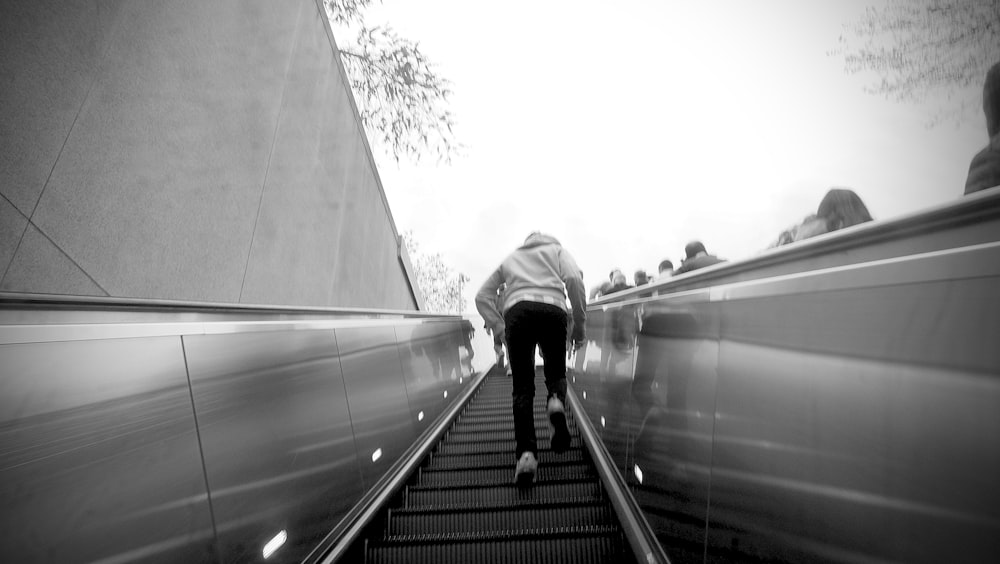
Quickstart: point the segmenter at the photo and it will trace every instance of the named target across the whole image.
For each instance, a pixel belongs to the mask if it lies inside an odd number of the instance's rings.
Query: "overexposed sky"
[[[685,242],[700,238],[711,253],[733,260],[758,254],[784,229],[814,211],[825,191],[834,185],[853,188],[877,219],[891,218],[961,197],[970,159],[987,141],[982,112],[929,128],[926,122],[941,105],[904,105],[862,92],[870,77],[845,75],[841,57],[829,56],[844,25],[874,1],[804,2],[797,0],[714,1],[620,0],[615,2],[569,1],[482,3],[463,0],[386,0],[367,12],[367,24],[390,23],[400,34],[417,41],[452,85],[457,137],[466,150],[450,165],[396,163],[378,154],[379,172],[399,231],[412,230],[424,251],[442,253],[448,264],[473,278],[465,293],[469,304],[486,275],[534,229],[557,236],[582,267],[588,288],[605,278],[612,267],[621,267],[629,278],[637,267],[653,273],[663,257],[679,265]],[[981,84],[963,94],[978,98]]]

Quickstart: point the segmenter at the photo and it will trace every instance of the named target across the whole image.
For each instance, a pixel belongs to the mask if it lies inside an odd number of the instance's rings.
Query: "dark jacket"
[[[673,273],[676,275],[681,274],[698,269],[710,266],[725,261],[713,255],[705,254],[698,254],[700,255],[684,260],[681,266]]]
[[[996,135],[991,140],[989,144],[972,159],[969,170],[964,193],[968,194],[1000,185],[1000,135]]]

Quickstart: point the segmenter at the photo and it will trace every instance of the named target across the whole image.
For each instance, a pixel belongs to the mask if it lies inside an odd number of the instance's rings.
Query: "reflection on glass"
[[[371,459],[372,457],[372,462],[376,462],[382,455],[382,450],[383,449],[379,448],[372,453]]]
[[[643,482],[643,474],[639,466],[635,464],[634,469],[634,473],[637,479],[640,484]]]
[[[267,559],[277,551],[285,542],[287,538],[286,530],[282,530],[264,546],[262,553],[264,558]]]
[[[418,415],[418,421],[422,421],[424,417],[424,412],[422,411],[420,411]]]

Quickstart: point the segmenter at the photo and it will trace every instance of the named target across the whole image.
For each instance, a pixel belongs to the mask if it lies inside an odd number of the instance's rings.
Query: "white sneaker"
[[[534,455],[531,451],[526,451],[521,456],[517,463],[515,474],[515,482],[520,487],[526,487],[531,485],[534,479],[538,464]]]
[[[553,396],[548,400],[547,410],[548,416],[553,429],[550,446],[553,451],[557,453],[562,453],[569,449],[571,440],[566,421],[565,409],[561,400],[557,396]]]

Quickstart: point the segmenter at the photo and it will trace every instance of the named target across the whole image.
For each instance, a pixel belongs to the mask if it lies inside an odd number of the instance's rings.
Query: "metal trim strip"
[[[22,324],[0,325],[0,344],[10,344],[151,337],[180,336],[298,330],[324,330],[389,326],[414,325],[429,323],[461,321],[463,318],[445,318],[421,319],[409,318],[405,319],[361,319],[315,320],[245,321],[210,321],[143,323],[99,323],[77,324]]]
[[[609,454],[598,437],[582,405],[578,399],[571,384],[567,388],[567,396],[572,412],[578,415],[575,419],[583,442],[590,454],[602,483],[635,557],[637,562],[648,564],[669,564],[670,561],[658,540],[623,478],[615,466]]]
[[[654,303],[684,304],[714,302],[815,292],[835,291],[900,284],[922,283],[938,281],[1000,276],[1000,242],[994,242],[861,263],[721,285],[669,294],[591,305],[587,311],[605,311],[626,306]]]

